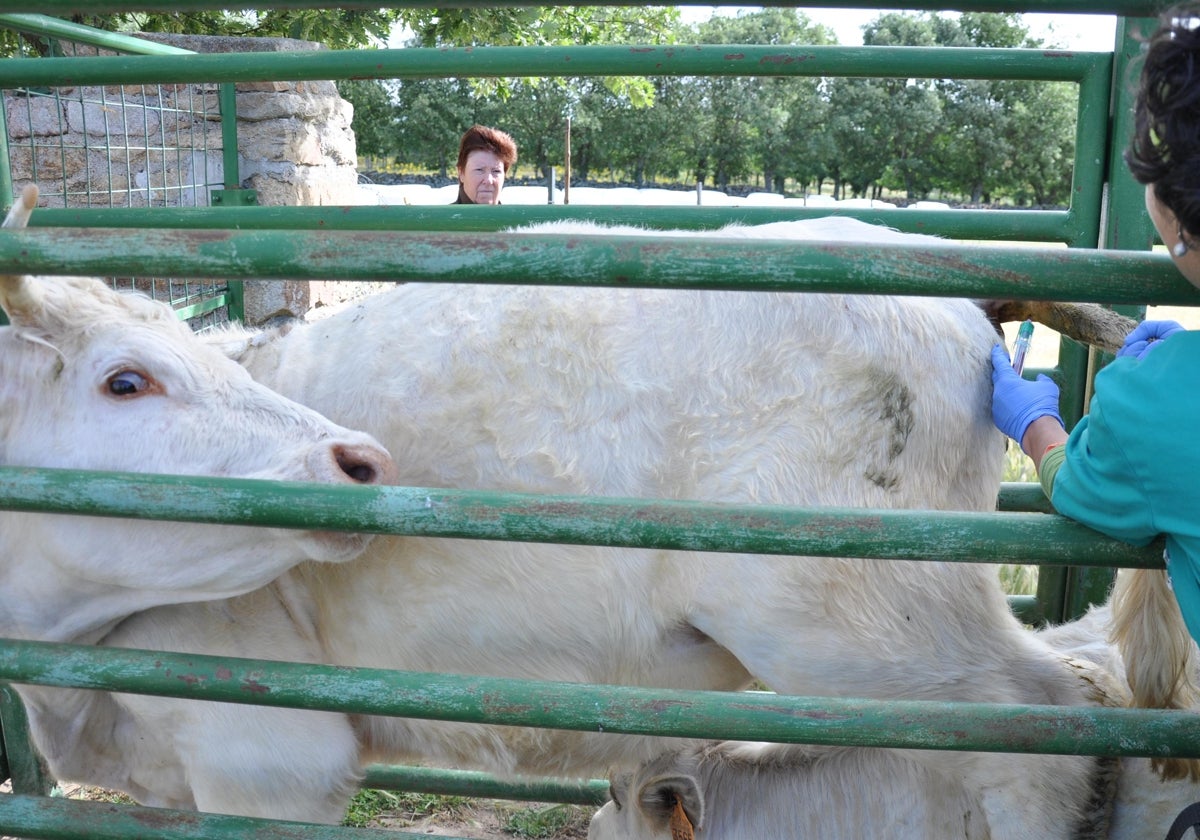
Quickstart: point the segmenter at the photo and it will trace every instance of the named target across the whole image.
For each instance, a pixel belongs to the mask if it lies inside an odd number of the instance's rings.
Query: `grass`
[[[462,812],[472,801],[464,797],[421,793],[399,793],[381,790],[362,789],[353,797],[342,824],[351,827],[366,827],[385,814],[410,822],[437,814],[452,816]]]
[[[504,831],[516,837],[527,838],[552,838],[569,829],[585,829],[592,812],[579,806],[560,804],[549,806],[517,809],[508,814],[502,825]]]
[[[355,794],[342,825],[357,828],[371,827],[407,828],[431,817],[453,824],[462,821],[466,824],[476,824],[483,812],[492,811],[494,822],[504,834],[520,838],[535,838],[580,837],[584,835],[594,809],[564,804],[532,804],[421,793],[402,793],[380,790],[364,789]]]
[[[998,567],[999,579],[1007,595],[1027,595],[1036,594],[1038,578],[1038,568],[1034,566],[1003,564]],[[1006,460],[1002,480],[1006,482],[1037,482],[1037,474],[1032,461],[1014,444],[1010,443],[1006,453]]]

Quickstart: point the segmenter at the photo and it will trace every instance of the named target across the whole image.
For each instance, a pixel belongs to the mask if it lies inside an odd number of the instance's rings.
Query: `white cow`
[[[888,749],[821,747],[731,742],[676,747],[630,771],[615,772],[610,784],[610,800],[592,817],[588,840],[669,840],[693,836],[698,840],[738,840],[754,837],[854,840],[866,836],[919,840],[923,838],[985,840],[991,837],[978,794],[933,764],[917,761],[913,753]],[[1108,759],[1098,764],[1091,806],[1074,828],[1075,840],[1142,840],[1165,837],[1178,813],[1200,799],[1200,783],[1193,780],[1162,780],[1146,758]],[[1125,705],[1129,695],[1118,648],[1107,639],[1111,618],[1107,604],[1078,620],[1038,633],[1094,686],[1096,701],[1104,705]]]
[[[410,284],[278,337],[234,333],[217,337],[260,381],[347,424],[373,431],[395,455],[404,484],[797,505],[994,510],[1005,444],[990,420],[989,350],[998,337],[978,307],[965,300],[847,295],[569,289]],[[993,569],[984,565],[713,554],[381,536],[351,565],[302,564],[259,592],[226,601],[149,610],[120,624],[104,644],[419,670],[679,688],[740,689],[755,679],[790,694],[1079,705],[1092,702],[1090,685],[1011,615]],[[37,739],[57,777],[123,788],[150,804],[314,820],[337,820],[365,762],[417,758],[502,772],[585,775],[648,759],[664,749],[661,739],[262,709],[98,693],[43,690],[29,704]],[[992,838],[1065,838],[1086,807],[1096,762],[1079,757],[927,752],[914,758],[958,779],[976,797]],[[842,238],[907,239],[902,235],[841,220]]]
[[[729,741],[708,745],[694,745],[668,752],[632,771],[612,777],[609,801],[591,818],[588,840],[740,840],[747,838],[846,840],[875,836],[907,840],[987,840],[991,837],[978,794],[965,789],[958,779],[929,764],[910,760],[904,752],[886,749],[822,747]],[[1072,837],[1098,840],[1106,835],[1076,833]]]
[[[341,427],[254,382],[245,370],[196,337],[166,306],[139,295],[121,295],[95,279],[0,276],[0,302],[12,325],[0,328],[0,465],[375,484],[395,477],[394,463],[371,437]],[[259,587],[303,559],[343,561],[357,554],[369,540],[359,535],[158,522],[0,511],[0,636],[56,641],[96,641],[127,615],[164,603],[231,597]],[[29,187],[4,220],[5,228],[24,227],[37,201],[37,190]]]

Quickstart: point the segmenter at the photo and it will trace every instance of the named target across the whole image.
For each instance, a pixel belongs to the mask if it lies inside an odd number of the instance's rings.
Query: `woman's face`
[[[1196,243],[1197,249],[1190,248],[1181,256],[1175,256],[1174,249],[1180,239],[1179,225],[1173,212],[1160,202],[1154,192],[1153,185],[1146,185],[1145,202],[1148,213],[1161,239],[1180,273],[1194,286],[1200,289],[1200,242]]]
[[[477,204],[498,204],[505,177],[504,164],[496,154],[487,150],[475,150],[468,154],[465,165],[457,171],[466,195],[469,199]]]

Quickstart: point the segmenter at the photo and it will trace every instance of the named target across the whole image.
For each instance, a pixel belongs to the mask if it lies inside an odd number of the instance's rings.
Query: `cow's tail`
[[[976,302],[996,327],[1003,323],[1033,320],[1077,341],[1114,353],[1121,348],[1128,333],[1136,326],[1137,322],[1098,304],[1048,301],[1010,300],[981,300]]]
[[[1194,646],[1164,572],[1160,570],[1137,569],[1120,571],[1112,593],[1112,628],[1110,641],[1116,644],[1123,658],[1134,706],[1146,708],[1186,709],[1194,707],[1198,693],[1195,683]],[[1154,758],[1151,765],[1165,779],[1183,779],[1200,780],[1200,760],[1179,758]]]

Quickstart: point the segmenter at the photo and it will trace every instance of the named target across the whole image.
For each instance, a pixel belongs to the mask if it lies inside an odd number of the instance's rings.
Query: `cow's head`
[[[677,840],[694,838],[704,821],[704,799],[697,778],[676,768],[668,768],[662,772],[647,773],[643,772],[614,775],[610,781],[610,801],[592,816],[588,833],[589,840],[632,840],[637,837],[649,840]],[[659,759],[666,762],[670,753]]]
[[[0,301],[12,324],[0,330],[0,465],[367,484],[392,483],[396,469],[387,453],[370,436],[345,429],[254,382],[244,369],[193,335],[168,306],[140,295],[118,293],[97,279],[0,276]],[[304,559],[339,561],[358,555],[369,538],[360,535],[9,512],[0,512],[0,635],[61,640],[84,638],[124,615],[153,605],[225,597],[257,588]],[[3,227],[24,227],[36,202],[37,190],[29,188],[10,212]]]

